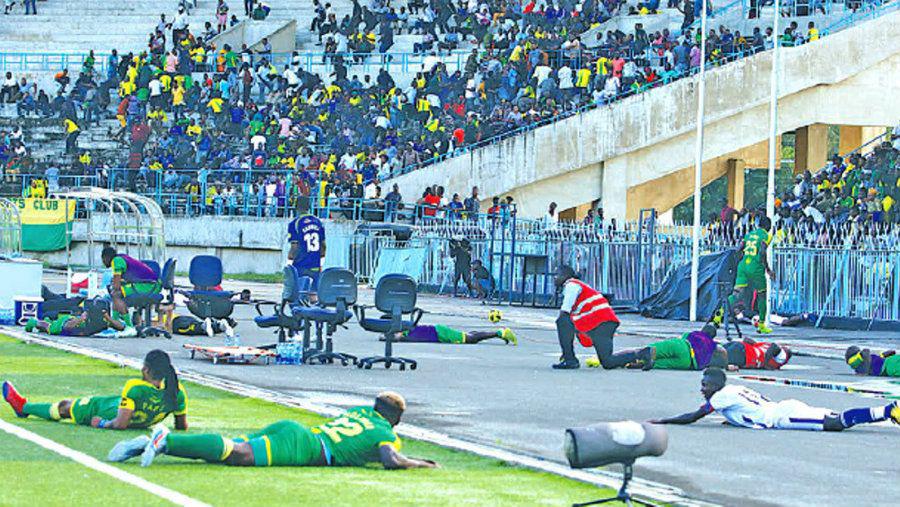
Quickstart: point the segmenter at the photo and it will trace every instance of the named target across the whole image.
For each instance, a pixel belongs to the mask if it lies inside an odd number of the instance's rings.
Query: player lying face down
[[[117,331],[122,331],[127,327],[124,322],[112,318],[106,310],[92,308],[77,315],[60,314],[54,319],[29,319],[25,327],[26,333],[35,330],[51,335],[70,336],[91,336],[112,327]]]
[[[64,400],[54,403],[32,403],[18,393],[10,382],[2,383],[2,395],[18,416],[23,418],[33,416],[52,421],[70,419],[77,424],[110,429],[145,428],[162,421],[170,413],[175,414],[175,428],[181,430],[187,429],[186,409],[187,397],[167,354],[160,350],[153,350],[146,355],[142,372],[142,379],[133,379],[126,382],[120,396],[93,396]]]
[[[120,462],[142,455],[142,466],[149,466],[157,456],[161,454],[237,466],[363,466],[368,463],[379,462],[387,469],[430,468],[438,467],[434,461],[409,458],[400,453],[401,443],[393,428],[398,424],[407,404],[401,395],[391,392],[383,392],[377,396],[373,407],[355,407],[336,418],[314,427],[307,428],[292,420],[283,420],[270,425],[255,433],[231,439],[216,434],[182,435],[170,435],[166,426],[158,425],[149,437],[143,436],[120,442],[110,451],[109,461]]]
[[[727,353],[729,370],[740,369],[753,369],[776,370],[787,364],[793,355],[791,350],[786,346],[771,342],[758,342],[746,336],[742,341],[733,341],[722,344]]]
[[[407,343],[434,343],[457,344],[474,344],[491,339],[498,339],[507,344],[517,345],[517,339],[514,333],[508,328],[495,331],[472,331],[466,332],[441,325],[418,325],[408,332],[397,333],[396,341]]]
[[[632,368],[640,368],[646,371],[651,369],[702,370],[708,366],[727,367],[727,355],[724,349],[715,342],[716,328],[712,323],[705,325],[702,330],[683,334],[681,337],[658,341],[636,351],[626,351],[615,354],[616,363],[622,363]],[[596,364],[589,360],[589,367]]]
[[[743,386],[726,385],[726,376],[723,370],[716,368],[708,368],[704,372],[701,384],[701,392],[706,401],[700,408],[695,411],[673,417],[649,421],[658,424],[691,424],[714,412],[724,417],[729,424],[736,426],[757,429],[788,429],[822,431],[841,431],[859,424],[880,422],[889,419],[900,425],[900,407],[896,401],[885,406],[857,408],[847,410],[840,413],[825,408],[811,407],[800,401],[791,399],[774,402],[757,392]]]
[[[861,349],[856,346],[849,346],[845,353],[845,360],[857,375],[877,376],[900,377],[900,358],[893,349],[880,353],[873,353],[867,348]]]

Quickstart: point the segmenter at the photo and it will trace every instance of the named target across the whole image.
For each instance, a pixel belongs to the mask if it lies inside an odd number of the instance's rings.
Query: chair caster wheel
[[[406,367],[406,365],[401,363],[399,368],[401,371],[405,371]]]
[[[372,365],[371,367],[371,364],[366,364],[364,368],[367,369],[371,369]]]
[[[385,362],[385,367],[386,369],[390,369],[391,367],[391,363],[389,362]]]
[[[414,363],[410,365],[410,369],[412,370],[416,370],[417,366],[417,365],[418,364]]]

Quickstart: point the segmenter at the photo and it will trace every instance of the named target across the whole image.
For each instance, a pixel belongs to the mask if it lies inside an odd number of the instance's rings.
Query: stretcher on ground
[[[211,360],[215,364],[221,363],[236,364],[247,364],[258,363],[269,364],[276,355],[275,350],[269,350],[247,346],[208,346],[189,344],[184,344],[184,348],[190,351],[192,360],[199,353],[203,358]]]

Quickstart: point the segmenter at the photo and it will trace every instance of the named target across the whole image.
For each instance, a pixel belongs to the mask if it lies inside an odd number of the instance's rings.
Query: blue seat
[[[301,276],[293,266],[286,266],[283,270],[283,286],[281,303],[258,303],[255,305],[258,316],[253,319],[258,327],[267,329],[272,328],[277,328],[276,332],[279,343],[285,342],[288,336],[304,329],[305,321],[293,314],[293,308],[307,305],[312,281],[310,277]],[[263,314],[261,307],[266,304],[273,305],[273,314]],[[309,348],[308,335],[306,337],[304,349]]]
[[[194,289],[184,292],[188,299],[186,306],[190,312],[201,320],[210,319],[220,320],[229,318],[233,311],[234,303],[231,299],[233,292],[215,289],[221,284],[223,275],[223,268],[221,260],[217,257],[208,255],[199,255],[192,258],[189,268],[189,280]]]
[[[161,279],[161,269],[159,264],[157,261],[148,259],[142,259],[141,262],[148,266],[153,272],[157,279]]]
[[[367,318],[365,314],[366,306],[362,305],[355,306],[357,317],[361,327],[368,331],[383,334],[385,343],[385,352],[383,356],[375,356],[360,359],[357,365],[362,368],[370,369],[374,364],[384,363],[385,368],[390,368],[392,364],[398,364],[401,370],[405,369],[408,364],[412,370],[417,368],[417,362],[410,359],[393,356],[392,349],[394,338],[397,333],[410,331],[417,325],[423,313],[421,309],[416,307],[417,297],[417,284],[413,278],[404,274],[389,274],[383,276],[376,285],[375,294],[375,309],[382,313],[382,318]]]
[[[293,306],[293,314],[306,322],[305,334],[315,325],[316,331],[316,349],[304,352],[303,363],[317,362],[321,364],[339,362],[344,365],[351,363],[356,364],[357,358],[349,354],[334,352],[333,347],[332,336],[338,326],[348,322],[354,314],[349,310],[357,301],[357,280],[354,272],[341,268],[329,268],[320,273],[317,290],[317,304],[306,307]],[[322,341],[323,329],[326,336],[324,347]]]

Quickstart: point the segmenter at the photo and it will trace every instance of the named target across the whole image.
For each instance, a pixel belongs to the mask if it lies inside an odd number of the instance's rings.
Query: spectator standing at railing
[[[470,196],[464,200],[464,207],[466,214],[469,219],[474,221],[477,220],[480,209],[480,204],[479,189],[477,186],[473,186]]]

